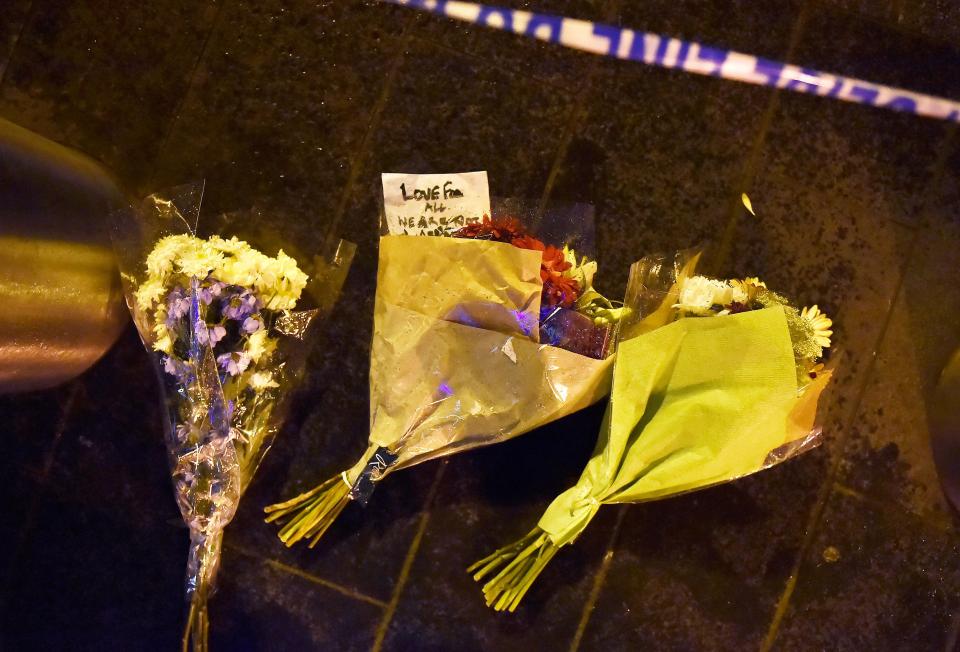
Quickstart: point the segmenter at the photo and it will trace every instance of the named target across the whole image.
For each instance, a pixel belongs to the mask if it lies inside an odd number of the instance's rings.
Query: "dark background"
[[[359,243],[361,251],[287,425],[227,532],[220,588],[212,606],[214,650],[741,650],[953,650],[960,630],[960,533],[940,491],[929,448],[925,401],[957,340],[960,311],[960,142],[949,124],[870,108],[599,58],[370,1],[4,0],[0,9],[0,115],[102,160],[135,194],[206,177],[206,214],[258,205],[275,215],[278,232],[312,247],[333,232]],[[477,558],[525,533],[551,499],[576,479],[594,442],[602,408],[593,408],[511,442],[398,473],[380,487],[365,511],[352,505],[315,550],[285,550],[261,519],[262,506],[315,484],[354,460],[364,450],[379,172],[489,170],[493,192],[548,202],[583,201],[595,204],[602,291],[622,294],[629,262],[649,251],[681,248],[707,239],[731,244],[715,262],[720,273],[759,275],[801,303],[818,303],[835,318],[839,373],[826,403],[825,446],[775,469],[714,489],[646,505],[604,508],[580,541],[561,551],[514,616],[492,613],[463,569]],[[0,398],[2,649],[174,650],[181,632],[187,535],[172,499],[150,365],[131,326],[113,349],[84,376],[53,391]],[[500,3],[612,22],[960,99],[960,8],[948,0],[780,0],[504,1]],[[758,217],[739,207],[740,192],[749,192]]]

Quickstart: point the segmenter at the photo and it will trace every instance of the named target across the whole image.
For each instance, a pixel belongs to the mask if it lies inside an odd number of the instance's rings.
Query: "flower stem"
[[[533,583],[559,549],[551,540],[548,534],[538,527],[516,542],[497,551],[469,567],[466,572],[473,573],[473,580],[480,581],[491,574],[496,573],[483,587],[486,604],[498,611],[506,610],[513,612]]]
[[[208,652],[209,622],[207,603],[207,592],[206,587],[196,589],[193,594],[182,640],[182,652]]]
[[[284,524],[277,536],[289,547],[302,540],[310,538],[309,547],[313,548],[326,531],[339,515],[350,500],[350,488],[338,475],[309,491],[285,502],[266,507],[265,511],[268,515],[265,520],[267,523],[277,521]]]
[[[208,531],[192,530],[190,550],[187,568],[187,591],[190,598],[190,606],[182,640],[182,652],[208,652],[209,623],[208,600],[213,591],[214,584],[220,564],[223,531],[219,530]]]

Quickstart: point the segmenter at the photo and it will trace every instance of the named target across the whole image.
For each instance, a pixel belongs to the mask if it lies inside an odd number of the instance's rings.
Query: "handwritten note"
[[[446,235],[467,225],[480,222],[484,215],[490,215],[489,183],[486,171],[443,174],[423,174],[383,173],[384,213],[389,233],[393,235]]]

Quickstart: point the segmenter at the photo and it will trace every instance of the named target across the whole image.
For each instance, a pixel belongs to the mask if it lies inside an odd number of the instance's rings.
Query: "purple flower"
[[[178,363],[173,357],[169,356],[164,356],[164,369],[167,373],[176,377],[179,377],[181,371],[181,367]]]
[[[170,324],[181,318],[189,312],[190,306],[190,297],[186,295],[183,288],[177,287],[168,294],[168,317],[167,322]]]
[[[226,328],[220,325],[217,325],[210,329],[209,330],[209,337],[211,346],[215,346],[226,334]]]
[[[190,435],[192,430],[190,424],[182,423],[176,426],[176,435],[178,442],[183,443],[187,441]]]
[[[221,354],[217,359],[218,365],[231,376],[235,376],[245,371],[251,361],[249,356],[245,353],[234,353]]]
[[[202,345],[208,344],[212,347],[216,345],[226,334],[226,330],[223,326],[218,325],[208,328],[206,323],[199,319],[194,325],[194,331],[198,343]]]
[[[239,321],[244,321],[249,316],[258,311],[261,306],[259,299],[253,294],[245,290],[241,294],[231,297],[227,303],[224,312],[225,317]]]
[[[246,318],[243,322],[242,326],[242,330],[247,334],[251,334],[255,332],[260,329],[263,325],[259,318],[255,316],[251,316]]]
[[[210,305],[215,297],[219,297],[226,286],[225,284],[219,281],[213,281],[213,282],[198,289],[198,295],[201,301],[206,305]]]

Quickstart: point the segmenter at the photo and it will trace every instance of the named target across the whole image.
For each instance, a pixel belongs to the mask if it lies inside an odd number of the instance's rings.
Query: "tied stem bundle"
[[[187,572],[187,587],[190,600],[188,613],[182,639],[182,652],[190,650],[197,652],[204,652],[208,651],[209,624],[208,600],[214,589],[216,578],[220,566],[223,532],[221,528],[206,533],[198,530],[192,530]]]
[[[531,586],[559,549],[550,539],[549,535],[538,527],[513,544],[499,550],[466,569],[478,583],[495,572],[496,574],[485,583],[483,590],[487,606],[499,611],[514,611]]]
[[[184,633],[182,639],[182,652],[187,652],[191,649],[195,652],[207,652],[209,648],[209,620],[207,596],[205,590],[198,590],[192,595]]]
[[[278,535],[285,545],[289,547],[300,541],[309,539],[309,547],[312,549],[350,501],[350,487],[341,476],[335,476],[313,489],[285,502],[269,506],[265,510],[268,515],[265,520],[268,524],[275,521],[283,523]]]
[[[830,344],[831,322],[816,306],[798,311],[756,279],[720,281],[692,274],[697,257],[681,253],[675,259],[649,258],[633,266],[625,305],[629,311],[622,323],[611,396],[598,443],[578,483],[553,501],[532,531],[515,544],[503,548],[467,569],[482,586],[487,605],[497,610],[513,611],[559,549],[575,540],[604,504],[648,501],[727,482],[768,467],[818,444],[820,432],[814,426],[818,399],[830,376],[818,359]]]

